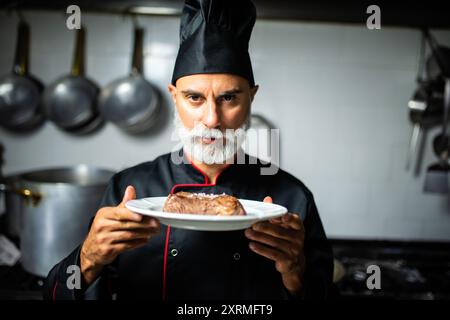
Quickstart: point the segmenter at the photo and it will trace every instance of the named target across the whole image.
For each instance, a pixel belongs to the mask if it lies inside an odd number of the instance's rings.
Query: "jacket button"
[[[240,255],[237,251],[236,253],[234,253],[233,257],[235,261],[236,259],[236,261],[240,260]]]
[[[178,254],[178,250],[174,248],[174,250],[173,248],[170,252],[173,257],[177,256]]]

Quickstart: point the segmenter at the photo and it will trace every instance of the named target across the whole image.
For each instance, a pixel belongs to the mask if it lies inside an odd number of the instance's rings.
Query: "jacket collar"
[[[179,149],[179,150],[172,152],[169,159],[172,170],[176,183],[191,184],[195,184],[214,185],[203,171],[190,161],[183,149]],[[243,156],[245,164],[240,164],[234,163],[230,164],[223,169],[216,180],[216,184],[220,184],[224,181],[231,178],[240,170],[249,163],[249,156],[244,153],[240,156]]]

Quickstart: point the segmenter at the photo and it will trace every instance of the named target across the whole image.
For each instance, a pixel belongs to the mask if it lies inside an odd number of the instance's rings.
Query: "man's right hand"
[[[125,207],[125,203],[130,200],[135,199],[136,195],[134,187],[127,186],[122,202],[116,207],[104,207],[98,210],[87,237],[82,246],[80,256],[81,271],[85,285],[88,285],[94,281],[104,266],[110,263],[122,252],[145,245],[151,238],[160,232],[161,226],[157,219],[135,213]]]

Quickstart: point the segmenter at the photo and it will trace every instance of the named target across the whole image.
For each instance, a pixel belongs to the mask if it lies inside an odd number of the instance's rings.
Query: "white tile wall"
[[[326,230],[330,237],[346,238],[450,240],[450,201],[448,196],[422,194],[425,167],[435,160],[429,144],[439,129],[430,131],[421,174],[417,178],[405,170],[406,153],[411,126],[408,122],[406,104],[415,86],[415,74],[420,38],[418,30],[399,28],[386,28],[370,31],[363,26],[271,21],[257,21],[250,46],[256,81],[261,86],[253,106],[254,111],[267,116],[281,129],[282,146],[281,163],[284,168],[305,182],[313,192]],[[18,136],[0,130],[0,139],[6,148],[4,172],[8,174],[41,167],[86,163],[118,170],[155,157],[170,150],[173,144],[169,140],[172,126],[169,119],[162,130],[143,137],[133,137],[108,124],[98,132],[88,137],[77,137],[62,132],[49,123],[32,135]],[[121,16],[102,14],[84,14],[82,20],[87,29],[87,74],[102,86],[112,80],[129,73],[132,35],[132,21]],[[64,13],[46,12],[24,12],[32,27],[31,71],[47,84],[70,70],[74,34],[65,28]],[[167,108],[173,110],[166,88],[170,80],[178,45],[178,18],[138,17],[139,24],[146,28],[145,45],[145,75],[162,91]],[[0,74],[8,73],[11,67],[16,35],[16,19],[0,11]],[[450,45],[450,30],[440,30],[434,33],[440,42]]]

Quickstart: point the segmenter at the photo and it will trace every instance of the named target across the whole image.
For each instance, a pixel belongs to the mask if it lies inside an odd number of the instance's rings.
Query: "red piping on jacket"
[[[170,232],[170,224],[167,228],[165,246],[164,253],[164,257],[163,276],[163,286],[162,299],[165,300],[166,298],[166,278],[167,260],[168,247]]]
[[[206,186],[215,186],[217,182],[219,177],[225,169],[229,167],[230,165],[231,164],[227,164],[218,174],[216,178],[214,183],[209,183],[209,179],[207,175],[198,167],[191,161],[190,160],[190,164],[203,175],[204,179],[204,183],[198,184],[175,184],[172,188],[170,193],[173,194],[174,190],[178,187],[185,186],[195,186],[199,187]],[[170,233],[170,224],[167,228],[165,244],[164,252],[163,273],[163,286],[162,299],[166,301],[166,279],[167,261],[168,249]]]
[[[57,280],[54,286],[52,296],[54,302],[56,299],[56,291],[58,284]]]

